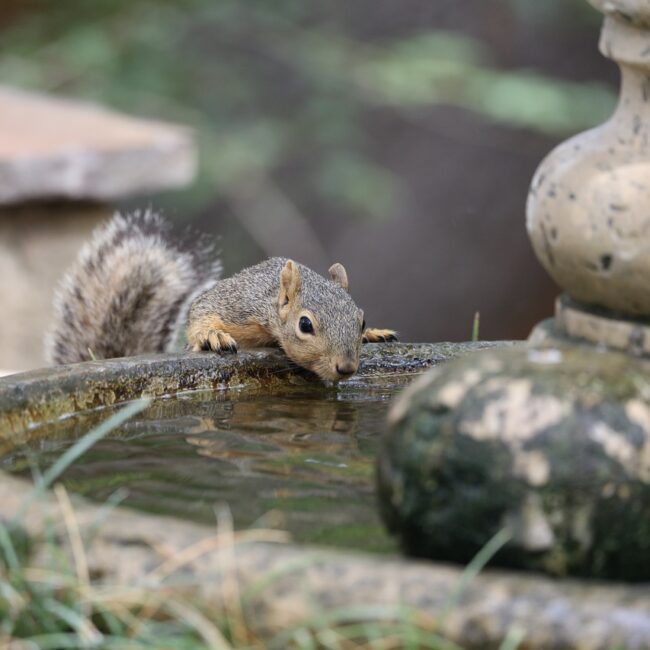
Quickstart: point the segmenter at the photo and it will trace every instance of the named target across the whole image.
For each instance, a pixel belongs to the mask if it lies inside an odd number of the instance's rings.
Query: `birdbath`
[[[98,223],[112,216],[114,202],[131,196],[184,187],[195,177],[197,153],[193,135],[189,129],[176,125],[135,118],[98,106],[0,86],[0,278],[0,304],[3,308],[3,317],[0,321],[0,372],[33,369],[44,365],[43,336],[51,319],[51,305],[55,285]]]
[[[589,0],[606,17],[599,48],[622,68],[619,108],[605,124],[560,144],[542,163],[533,180],[527,205],[527,227],[536,255],[564,292],[557,302],[555,319],[537,325],[526,347],[473,354],[434,371],[408,389],[392,410],[390,431],[380,458],[379,483],[384,519],[410,553],[439,560],[467,562],[496,535],[506,530],[509,540],[495,556],[494,563],[563,576],[572,575],[611,580],[650,581],[650,532],[644,524],[650,519],[650,175],[650,0]]]

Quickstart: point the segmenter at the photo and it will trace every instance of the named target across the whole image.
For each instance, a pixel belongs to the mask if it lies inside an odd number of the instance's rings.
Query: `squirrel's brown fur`
[[[78,362],[94,358],[109,358],[172,350],[179,330],[185,323],[190,302],[195,296],[218,280],[221,266],[209,248],[186,250],[181,245],[173,243],[168,225],[155,213],[148,211],[129,215],[118,214],[95,231],[91,240],[82,249],[76,262],[62,280],[54,298],[54,318],[51,330],[46,339],[46,356],[51,363],[59,364]]]
[[[76,264],[65,277],[55,298],[55,320],[47,345],[49,359],[55,363],[67,363],[85,360],[92,357],[106,358],[172,350],[182,325],[187,321],[187,339],[192,349],[235,353],[238,347],[280,346],[290,359],[325,379],[336,380],[353,374],[358,366],[361,341],[396,340],[393,330],[366,330],[362,312],[349,295],[347,274],[341,264],[332,265],[329,280],[304,266],[284,258],[272,258],[228,278],[219,280],[220,264],[209,260],[209,252],[185,251],[171,240],[167,225],[156,215],[149,212],[129,216],[118,215],[97,230],[91,242],[84,247]]]
[[[272,258],[217,283],[209,290],[196,298],[189,311],[188,340],[194,349],[222,349],[232,347],[232,341],[223,345],[219,343],[220,333],[230,334],[235,341],[245,347],[260,345],[279,344],[291,359],[326,379],[338,379],[357,370],[362,339],[363,312],[357,307],[346,289],[335,281],[326,279],[308,268],[285,258]],[[300,317],[307,317],[313,325],[313,333],[302,333],[299,327]],[[217,342],[213,344],[210,334]]]

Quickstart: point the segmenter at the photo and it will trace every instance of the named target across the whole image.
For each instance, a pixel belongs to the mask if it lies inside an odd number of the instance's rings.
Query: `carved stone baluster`
[[[602,53],[619,64],[622,73],[621,94],[617,111],[604,125],[570,139],[551,153],[538,169],[532,184],[528,201],[527,226],[536,254],[548,272],[567,293],[558,301],[556,322],[560,330],[573,336],[636,352],[650,352],[650,299],[650,27],[650,2],[646,0],[622,0],[618,2],[592,0],[592,4],[606,14],[600,45]]]
[[[526,346],[468,355],[432,371],[407,390],[393,408],[378,467],[383,517],[409,552],[434,559],[466,562],[504,528],[511,537],[494,562],[548,573],[646,582],[650,580],[650,426],[650,0],[589,0],[606,15],[600,49],[622,67],[621,103],[608,123],[563,143],[543,162],[532,183],[528,207],[528,229],[538,258],[566,293],[559,301],[555,320],[540,324]]]

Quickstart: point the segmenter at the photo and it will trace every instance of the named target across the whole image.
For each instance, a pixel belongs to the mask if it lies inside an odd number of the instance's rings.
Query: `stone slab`
[[[134,118],[97,106],[0,86],[0,205],[29,200],[55,197],[101,200],[114,199],[149,191],[182,187],[192,180],[196,172],[197,154],[192,132],[186,128],[161,122]]]

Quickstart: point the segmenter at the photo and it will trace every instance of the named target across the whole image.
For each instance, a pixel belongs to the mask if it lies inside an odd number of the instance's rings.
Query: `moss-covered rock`
[[[513,538],[493,560],[500,565],[545,571],[557,575],[577,575],[640,581],[650,580],[650,363],[623,355],[580,346],[544,346],[481,352],[464,357],[426,374],[406,390],[390,412],[391,427],[381,451],[378,476],[382,515],[410,555],[467,563],[495,533],[507,526]]]

